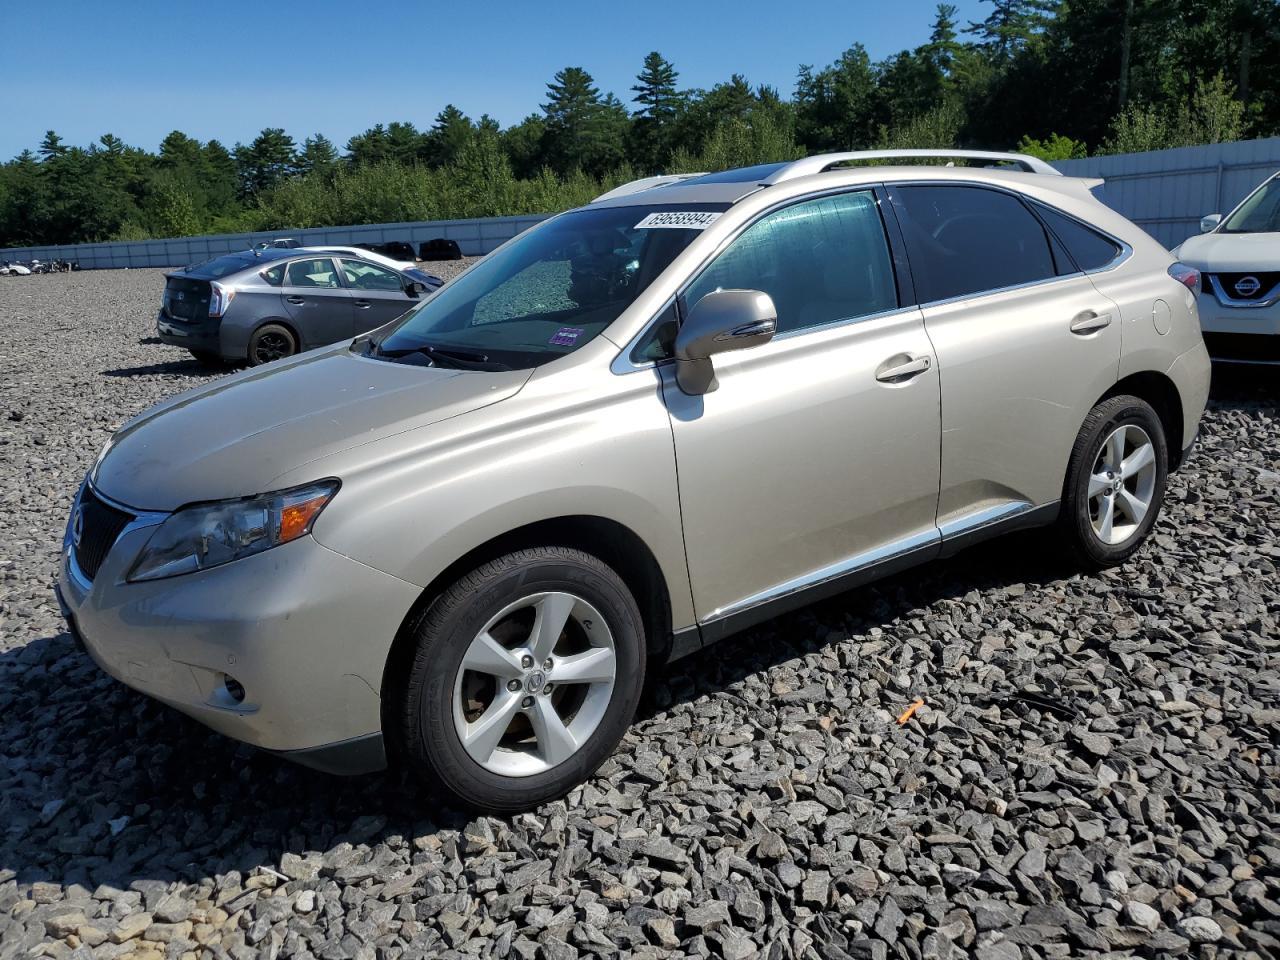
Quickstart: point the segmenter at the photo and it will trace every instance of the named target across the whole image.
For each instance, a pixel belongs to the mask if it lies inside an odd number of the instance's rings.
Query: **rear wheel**
[[[248,350],[248,359],[250,364],[255,366],[294,355],[298,352],[298,342],[292,331],[280,324],[268,323],[258,328],[251,338]]]
[[[563,795],[586,779],[614,750],[631,722],[644,683],[644,626],[634,599],[619,576],[599,559],[571,548],[548,547],[520,551],[487,563],[449,587],[411,629],[413,655],[399,690],[392,692],[388,727],[399,756],[427,782],[441,785],[470,806],[503,814],[523,810]]]
[[[1162,505],[1167,473],[1167,447],[1163,427],[1154,410],[1145,401],[1133,396],[1118,396],[1102,402],[1091,411],[1078,436],[1069,465],[1060,524],[1073,551],[1086,566],[1097,569],[1119,565],[1139,549],[1155,523]]]

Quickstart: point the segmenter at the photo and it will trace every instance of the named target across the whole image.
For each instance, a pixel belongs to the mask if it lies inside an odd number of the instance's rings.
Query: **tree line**
[[[1018,149],[1050,160],[1269,136],[1280,132],[1280,5],[1271,0],[988,0],[983,20],[961,24],[952,5],[938,4],[928,43],[874,62],[859,42],[827,66],[801,65],[790,97],[737,74],[708,89],[683,89],[676,66],[655,51],[646,56],[626,99],[601,91],[587,70],[573,65],[554,74],[540,110],[506,129],[486,114],[473,120],[451,103],[423,130],[406,120],[377,125],[349,139],[342,151],[321,133],[298,143],[281,128],[266,128],[248,144],[200,141],[175,130],[152,152],[128,145],[109,132],[87,147],[67,144],[55,133],[0,167],[0,247],[546,212],[581,204],[614,184],[652,173],[715,170],[833,150],[890,147]]]

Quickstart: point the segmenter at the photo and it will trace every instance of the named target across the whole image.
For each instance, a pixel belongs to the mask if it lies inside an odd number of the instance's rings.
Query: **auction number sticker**
[[[662,228],[702,230],[714,223],[722,214],[718,212],[704,211],[667,211],[652,213],[643,218],[633,229],[658,229]]]

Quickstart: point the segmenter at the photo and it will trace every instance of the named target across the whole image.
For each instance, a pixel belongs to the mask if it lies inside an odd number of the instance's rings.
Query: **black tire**
[[[1078,562],[1087,569],[1098,570],[1122,564],[1143,545],[1158,516],[1164,497],[1168,461],[1167,442],[1161,421],[1150,405],[1135,396],[1121,395],[1100,402],[1087,416],[1074,445],[1069,462],[1059,523],[1059,531]],[[1127,425],[1139,427],[1150,439],[1155,455],[1154,488],[1150,496],[1145,517],[1121,543],[1106,543],[1094,528],[1095,510],[1088,494],[1092,471],[1107,440],[1114,432]]]
[[[214,368],[223,366],[224,362],[221,356],[215,352],[199,350],[190,350],[189,352],[195,361],[204,366]]]
[[[256,329],[249,342],[247,358],[250,365],[255,366],[296,354],[298,350],[297,339],[291,330],[281,324],[267,323]]]
[[[407,629],[405,640],[413,646],[388,671],[384,721],[392,757],[428,785],[443,788],[467,806],[498,814],[516,813],[562,796],[588,778],[612,754],[631,723],[642,692],[646,659],[645,627],[635,600],[621,578],[598,558],[568,547],[542,547],[519,551],[488,562],[449,586]],[[488,770],[468,754],[454,720],[453,701],[464,654],[484,625],[509,605],[534,594],[553,591],[572,593],[594,607],[607,623],[614,646],[616,672],[610,700],[596,728],[569,758],[543,771],[523,776],[505,776]],[[556,679],[552,669],[546,680]]]

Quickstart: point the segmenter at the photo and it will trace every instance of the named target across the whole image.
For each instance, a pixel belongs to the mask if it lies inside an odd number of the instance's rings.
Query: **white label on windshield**
[[[697,211],[668,211],[651,213],[641,220],[633,229],[653,229],[664,228],[702,230],[711,225],[721,216],[721,212]]]

